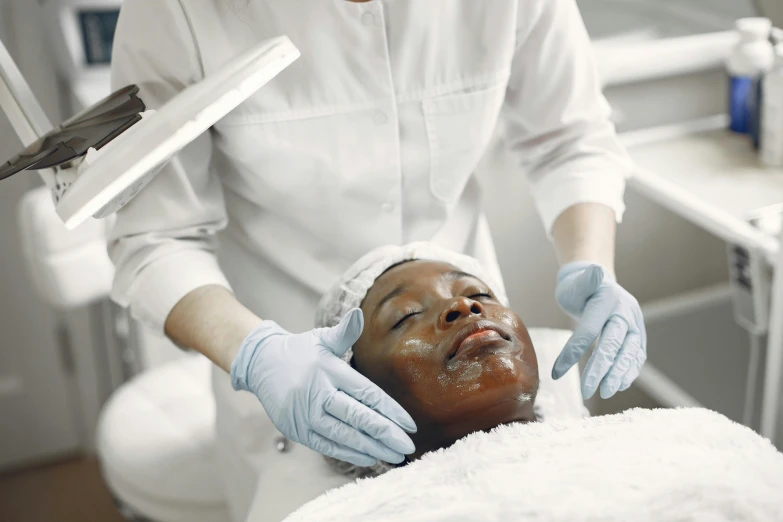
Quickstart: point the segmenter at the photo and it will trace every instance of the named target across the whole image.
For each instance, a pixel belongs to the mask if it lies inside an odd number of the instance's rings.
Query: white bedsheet
[[[350,484],[319,497],[288,517],[285,522],[318,521],[362,522],[575,521],[765,521],[783,521],[783,456],[766,439],[714,412],[702,409],[654,410],[633,410],[617,415],[580,419],[554,419],[550,422],[500,427],[491,433],[479,433],[466,437],[447,450],[431,453],[414,463],[379,477]]]

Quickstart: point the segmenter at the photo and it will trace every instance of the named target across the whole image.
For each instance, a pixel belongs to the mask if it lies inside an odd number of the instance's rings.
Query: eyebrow
[[[378,303],[375,308],[373,312],[372,316],[373,320],[382,307],[389,301],[403,294],[406,288],[404,284],[401,284],[382,298]]]
[[[475,276],[469,273],[463,271],[455,270],[444,274],[445,278],[450,281],[455,281],[459,279],[466,278],[475,278]]]
[[[384,305],[391,300],[401,295],[405,292],[406,288],[404,284],[401,284],[387,294],[381,299],[380,299],[373,312],[372,317],[374,319]],[[464,278],[476,278],[473,275],[463,271],[454,270],[444,274],[444,278],[452,282]]]

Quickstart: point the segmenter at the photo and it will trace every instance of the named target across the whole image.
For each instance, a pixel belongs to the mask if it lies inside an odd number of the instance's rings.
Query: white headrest
[[[67,230],[57,213],[49,191],[45,186],[29,191],[22,199],[18,211],[18,219],[21,230],[22,246],[28,272],[37,291],[46,302],[57,308],[77,308],[107,297],[111,287],[114,269],[106,251],[106,236],[108,224],[104,221],[89,220],[73,230]]]

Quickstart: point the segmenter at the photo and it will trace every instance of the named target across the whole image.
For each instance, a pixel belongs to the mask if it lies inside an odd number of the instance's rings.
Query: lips
[[[510,341],[510,335],[503,329],[499,326],[489,321],[482,320],[467,325],[457,332],[449,351],[449,360],[462,353],[473,350],[472,348],[494,341]]]

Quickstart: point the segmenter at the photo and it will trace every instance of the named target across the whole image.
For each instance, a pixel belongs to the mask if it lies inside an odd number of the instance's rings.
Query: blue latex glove
[[[245,339],[231,367],[231,378],[234,389],[254,392],[279,431],[290,440],[304,445],[320,453],[361,466],[370,466],[381,460],[392,463],[402,463],[405,454],[414,453],[414,444],[405,431],[416,432],[415,422],[403,408],[376,385],[339,358],[357,341],[363,330],[363,315],[360,309],[353,309],[336,327],[317,329],[294,336],[272,321],[265,321]]]
[[[585,262],[575,262],[562,267],[558,274],[555,294],[557,302],[563,310],[578,322],[576,329],[555,362],[551,377],[558,379],[580,360],[592,344],[599,340],[585,368],[582,378],[582,394],[585,399],[592,397],[599,386],[601,398],[609,398],[617,392],[626,390],[638,376],[646,358],[646,333],[641,310],[637,300],[613,279],[602,266]]]

